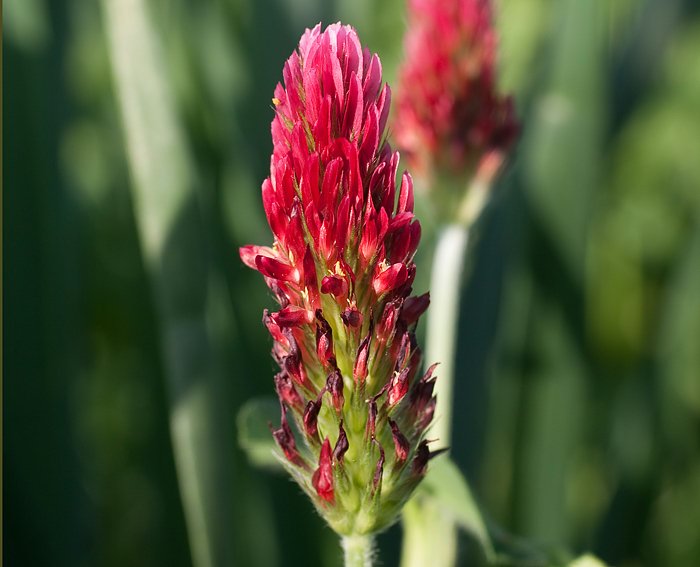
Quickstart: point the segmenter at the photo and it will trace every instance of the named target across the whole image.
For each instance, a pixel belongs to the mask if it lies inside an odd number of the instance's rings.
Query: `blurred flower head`
[[[492,23],[492,0],[410,0],[408,28],[404,43],[405,59],[400,71],[400,86],[393,128],[398,146],[407,156],[412,169],[425,179],[427,186],[439,185],[446,177],[458,179],[463,187],[476,178],[489,182],[498,170],[518,131],[512,97],[501,96],[496,90],[495,63],[497,38]]]
[[[262,185],[263,204],[274,239],[273,246],[246,246],[239,250],[244,263],[260,272],[282,308],[274,313],[265,312],[263,320],[274,340],[273,356],[281,368],[274,381],[281,405],[281,426],[273,431],[284,464],[332,527],[341,534],[372,533],[391,524],[423,475],[431,455],[423,435],[431,421],[434,405],[432,368],[421,378],[418,373],[422,357],[414,336],[415,323],[428,306],[428,295],[410,296],[416,269],[413,258],[420,239],[420,225],[413,215],[413,183],[405,171],[397,184],[398,156],[384,140],[391,92],[383,82],[380,59],[362,47],[353,28],[335,23],[322,31],[320,24],[302,36],[298,48],[287,61],[273,99],[276,113],[271,125],[274,146],[269,176]]]

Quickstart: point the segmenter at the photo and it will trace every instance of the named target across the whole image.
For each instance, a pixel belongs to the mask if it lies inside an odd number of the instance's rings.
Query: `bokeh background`
[[[294,485],[283,476],[253,468],[239,446],[236,413],[245,400],[272,392],[270,341],[260,321],[262,308],[273,304],[259,276],[238,261],[237,246],[270,241],[258,193],[269,164],[271,97],[283,65],[305,27],[340,20],[356,26],[364,43],[381,55],[387,81],[395,80],[405,22],[404,2],[396,0],[148,0],[148,5],[196,185],[196,232],[179,235],[184,258],[205,258],[193,265],[176,261],[168,277],[202,288],[209,372],[188,378],[189,398],[167,376],[173,364],[161,347],[167,325],[159,317],[159,302],[140,240],[102,6],[93,0],[5,0],[3,13],[4,217],[3,559],[8,567],[190,567],[192,559],[170,432],[182,407],[193,413],[198,430],[197,461],[207,478],[205,495],[213,566],[339,566],[339,545]],[[502,88],[514,92],[524,128],[517,149],[472,239],[461,310],[453,456],[470,482],[486,516],[503,529],[543,547],[591,551],[618,567],[694,567],[700,563],[700,2],[690,0],[501,0],[498,4]],[[429,203],[418,203],[426,234],[419,258],[418,291],[425,291],[436,228]],[[398,565],[399,527],[380,537],[382,565]],[[166,161],[154,164],[167,180],[182,164]],[[474,555],[468,536],[460,541],[463,565]]]

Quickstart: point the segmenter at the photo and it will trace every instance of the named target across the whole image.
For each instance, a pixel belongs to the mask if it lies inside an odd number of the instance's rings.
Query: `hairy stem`
[[[372,567],[374,550],[374,544],[372,536],[366,535],[355,535],[351,536],[342,536],[342,544],[344,552],[344,563],[345,567]]]

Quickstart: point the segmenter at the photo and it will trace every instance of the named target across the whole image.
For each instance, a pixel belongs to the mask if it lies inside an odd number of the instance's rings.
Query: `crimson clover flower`
[[[429,304],[429,295],[410,296],[416,269],[413,259],[422,232],[413,212],[413,183],[407,171],[397,180],[399,156],[387,143],[385,133],[390,104],[390,88],[383,82],[380,58],[362,47],[354,28],[335,23],[322,31],[320,24],[304,33],[297,49],[287,61],[273,97],[275,112],[271,127],[274,146],[269,176],[262,184],[263,205],[275,240],[271,247],[250,245],[239,249],[243,263],[260,272],[281,307],[274,314],[264,310],[263,321],[274,339],[272,354],[281,369],[274,380],[281,407],[281,426],[273,431],[282,463],[312,500],[320,513],[340,535],[369,534],[391,525],[425,472],[432,454],[424,437],[435,407],[433,367],[420,377],[421,353],[413,333],[418,320]]]
[[[497,36],[492,24],[492,0],[409,0],[409,21],[404,43],[405,59],[399,73],[400,77],[396,115],[393,126],[398,147],[406,154],[413,170],[425,178],[429,186],[441,185],[446,178],[459,179],[461,184],[479,178],[488,184],[499,169],[518,132],[518,126],[512,97],[499,95],[496,88],[495,63]]]

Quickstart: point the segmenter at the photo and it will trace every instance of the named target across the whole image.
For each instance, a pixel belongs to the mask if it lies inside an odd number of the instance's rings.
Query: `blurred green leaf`
[[[3,7],[4,27],[8,39],[24,50],[37,52],[44,48],[51,38],[47,4],[41,0],[15,0],[4,3]]]
[[[599,0],[586,1],[568,0],[556,4],[557,22],[558,29],[548,52],[549,63],[544,80],[545,87],[538,92],[535,101],[535,113],[525,125],[523,137],[523,154],[527,170],[528,190],[540,221],[564,259],[569,270],[577,277],[582,273],[587,231],[599,177],[604,128],[606,123],[604,50],[607,2]]]
[[[209,236],[198,201],[198,182],[191,153],[185,141],[161,41],[154,28],[146,0],[102,0],[117,99],[122,115],[128,161],[132,176],[137,226],[158,310],[163,360],[165,364],[170,407],[170,425],[176,464],[194,563],[198,567],[211,567],[234,564],[233,540],[230,535],[233,475],[216,433],[226,427],[226,409],[217,405],[221,393],[217,381],[221,367],[212,318],[206,310],[215,295],[211,290],[217,283],[209,254]]]
[[[258,397],[248,401],[240,408],[237,418],[238,440],[241,447],[245,452],[251,463],[255,466],[275,470],[284,470],[274,453],[276,446],[268,424],[275,423],[279,420],[280,409],[278,401],[271,397]]]
[[[481,513],[467,482],[456,465],[447,456],[437,458],[431,462],[428,473],[420,486],[421,497],[428,497],[436,501],[439,506],[453,516],[456,524],[476,538],[480,544],[487,559],[491,561],[494,557],[494,549]]]
[[[153,264],[157,264],[173,228],[193,188],[192,160],[187,150],[176,113],[174,96],[166,72],[165,61],[144,0],[103,0],[106,26],[117,95],[123,118],[129,164],[134,180],[134,191],[137,208],[137,217],[147,260]]]
[[[547,38],[548,28],[551,24],[552,10],[547,0],[502,0],[497,6],[495,16],[497,28],[499,32],[499,86],[506,92],[515,92],[519,98],[532,90],[538,75],[535,71],[543,54],[542,44]]]

